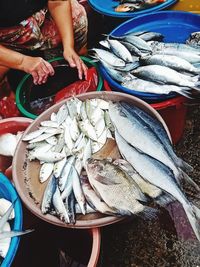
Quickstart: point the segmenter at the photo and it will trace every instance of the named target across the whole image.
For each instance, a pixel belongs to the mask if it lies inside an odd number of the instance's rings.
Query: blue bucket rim
[[[13,202],[14,201],[16,200],[14,208],[16,216],[13,223],[13,230],[22,230],[22,225],[23,217],[22,206],[21,201],[16,190],[11,182],[4,174],[0,172],[0,177],[1,191],[5,190],[5,196],[2,196],[5,198]],[[20,239],[20,237],[13,237],[11,240],[10,246],[6,256],[2,262],[1,267],[7,267],[11,266],[12,263],[17,251],[19,245]]]

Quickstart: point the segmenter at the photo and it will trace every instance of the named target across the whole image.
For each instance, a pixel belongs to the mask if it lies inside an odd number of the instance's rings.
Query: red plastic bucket
[[[168,100],[157,103],[150,104],[151,106],[157,110],[164,120],[168,127],[172,138],[172,143],[177,144],[180,140],[183,134],[185,125],[187,109],[186,102],[187,102],[187,98],[180,96],[176,97]]]

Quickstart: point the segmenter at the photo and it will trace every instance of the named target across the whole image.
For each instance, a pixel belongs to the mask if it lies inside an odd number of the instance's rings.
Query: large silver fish
[[[199,90],[199,89],[196,87],[200,85],[200,83],[195,81],[187,80],[187,76],[180,73],[168,67],[157,65],[148,65],[146,66],[142,66],[132,71],[132,74],[143,79],[145,79],[163,84],[172,84],[185,87],[188,87]]]
[[[142,62],[143,62],[148,65],[160,65],[168,67],[174,69],[178,71],[190,72],[195,74],[199,74],[200,72],[200,70],[199,69],[194,67],[191,63],[184,59],[174,55],[170,55],[154,54],[154,55],[142,58]]]
[[[198,219],[200,219],[200,211],[198,208],[188,201],[186,197],[176,182],[173,173],[170,168],[165,165],[161,162],[139,151],[127,143],[123,137],[115,130],[115,138],[120,152],[123,156],[135,169],[143,178],[152,184],[163,190],[163,191],[168,193],[182,204],[188,219],[195,234],[198,240],[200,241],[200,237],[199,224]]]
[[[127,142],[141,151],[162,162],[173,170],[174,174],[178,181],[181,175],[174,162],[168,154],[165,148],[160,140],[150,128],[140,119],[139,119],[127,110],[120,105],[120,103],[110,103],[109,109],[109,113],[111,120],[115,126],[119,133]]]

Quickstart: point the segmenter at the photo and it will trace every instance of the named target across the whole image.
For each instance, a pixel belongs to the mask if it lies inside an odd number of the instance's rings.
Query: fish
[[[115,130],[115,138],[120,152],[123,156],[134,168],[145,180],[156,186],[165,192],[169,194],[182,204],[184,210],[197,239],[200,241],[200,233],[199,224],[198,220],[200,219],[200,210],[196,206],[189,202],[181,189],[174,178],[174,174],[170,168],[158,160],[157,160],[146,154],[142,153],[126,142],[126,140],[119,134],[117,130]]]
[[[188,98],[191,98],[192,100],[192,94],[191,90],[193,89],[186,87],[181,87],[176,85],[168,84],[160,84],[150,81],[144,79],[136,78],[136,77],[130,80],[125,80],[120,84],[124,87],[138,92],[146,93],[161,94],[165,94],[167,95],[173,92],[175,92]]]
[[[69,215],[66,209],[63,201],[61,197],[60,191],[57,185],[56,188],[56,189],[52,197],[52,202],[55,209],[56,213],[60,219],[62,221],[66,223],[70,223],[70,220]]]
[[[43,163],[41,166],[39,174],[39,180],[42,184],[44,182],[49,178],[53,171],[54,167],[54,163]]]
[[[172,197],[168,196],[166,196],[161,189],[153,185],[147,181],[137,173],[130,163],[123,159],[117,159],[112,163],[118,166],[123,170],[128,173],[133,180],[137,183],[143,193],[150,197],[152,200],[161,206],[167,207],[165,206],[170,203],[174,200]]]
[[[118,214],[123,215],[127,215],[138,214],[149,210],[150,213],[151,208],[143,205],[138,201],[146,202],[146,198],[137,185],[129,175],[113,164],[109,161],[105,159],[106,160],[99,160],[90,158],[87,163],[86,170],[90,184],[103,200],[109,207],[116,210]]]
[[[198,185],[192,180],[192,178],[185,174],[184,171],[189,172],[193,171],[193,167],[182,159],[176,155],[176,154],[172,146],[172,144],[166,131],[161,122],[143,110],[135,106],[129,104],[125,102],[121,102],[121,105],[128,110],[131,113],[136,115],[134,116],[138,116],[152,129],[163,144],[169,155],[171,157],[175,164],[179,169],[182,174],[181,178],[186,180],[189,183],[198,191],[200,191],[200,189]]]
[[[123,108],[120,103],[110,103],[109,109],[109,113],[111,120],[115,126],[120,135],[130,144],[139,150],[148,155],[162,162],[166,165],[173,170],[173,171],[178,182],[180,179],[181,174],[180,172],[174,163],[174,162],[168,154],[164,146],[160,140],[157,136],[147,124],[136,116],[132,113],[130,113],[127,109]]]
[[[110,52],[102,49],[96,48],[91,49],[96,53],[97,57],[98,58],[113,66],[120,67],[126,66],[125,65],[125,61],[117,57],[117,56]]]
[[[177,43],[173,42],[172,44],[171,42],[163,43],[165,42],[151,41],[146,42],[150,45],[154,53],[158,51],[162,51],[164,53],[166,51],[171,51],[175,53],[176,52],[185,52],[190,54],[194,53],[192,54],[200,55],[200,52],[198,48],[196,47],[191,46],[187,44],[181,43]]]
[[[83,191],[84,194],[86,199],[89,204],[94,210],[95,211],[102,212],[100,213],[111,215],[116,215],[116,210],[109,207],[100,197],[94,190],[90,184],[88,179],[87,176],[85,177],[82,176],[81,179],[81,183]]]
[[[115,55],[122,59],[124,61],[128,63],[129,61],[129,63],[133,62],[133,60],[130,52],[121,42],[117,40],[113,40],[108,38],[108,42],[112,51],[113,51]]]
[[[1,198],[0,213],[1,211],[0,224],[0,256],[4,258],[5,258],[10,247],[12,237],[20,236],[31,232],[35,230],[32,229],[23,231],[11,230],[11,224],[7,221],[15,219],[14,206],[17,199],[15,199],[12,203],[9,201],[5,199]]]
[[[22,140],[25,141],[29,141],[33,139],[35,139],[44,133],[46,128],[41,128],[43,129],[38,129],[25,135],[26,136],[23,136]]]
[[[74,162],[75,162],[75,156],[71,156],[66,162],[63,168],[59,177],[57,178],[59,178],[58,183],[59,188],[61,191],[61,193],[64,189],[68,179],[68,177],[70,174],[70,172]]]
[[[58,125],[61,125],[66,119],[69,113],[68,108],[66,104],[63,104],[58,110],[57,114],[56,115],[56,121]]]
[[[81,188],[80,178],[78,173],[75,167],[73,165],[72,167],[73,184],[72,187],[73,185],[73,191],[76,199],[81,210],[82,214],[86,215],[86,202],[82,187]]]
[[[8,209],[9,211],[9,207],[11,207],[12,211],[11,210],[11,214],[10,214],[8,219],[10,220],[15,218],[15,214],[12,203],[8,200],[4,198],[0,198],[0,217],[1,217],[5,214]]]
[[[134,75],[140,78],[163,84],[171,84],[180,86],[187,87],[198,90],[200,90],[197,86],[199,86],[200,84],[199,82],[193,82],[188,79],[188,80],[178,72],[170,68],[164,66],[156,65],[148,65],[146,66],[142,66],[135,69],[131,72]]]
[[[184,59],[174,55],[169,55],[155,54],[148,57],[144,57],[140,60],[146,64],[144,65],[160,65],[164,66],[169,67],[178,71],[190,72],[194,74],[200,74],[200,70],[199,69],[194,67],[191,63]]]
[[[47,214],[50,210],[50,209],[52,202],[52,198],[55,192],[57,184],[56,179],[57,178],[53,175],[51,175],[51,177],[49,179],[43,194],[41,205],[41,211],[43,214]]]
[[[101,61],[101,63],[106,70],[108,74],[109,75],[113,78],[111,79],[117,80],[115,81],[122,82],[129,81],[133,79],[133,75],[130,75],[132,74],[126,72],[126,71],[121,70],[121,71],[115,68],[114,68],[106,63],[106,62]],[[135,67],[138,67],[138,64],[135,64]],[[132,71],[135,68],[131,68]]]

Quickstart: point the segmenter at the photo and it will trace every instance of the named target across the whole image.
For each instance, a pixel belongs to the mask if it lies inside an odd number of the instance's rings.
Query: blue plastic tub
[[[15,217],[13,223],[10,227],[14,230],[21,230],[22,228],[22,223],[23,219],[21,202],[19,197],[14,187],[7,177],[4,174],[0,173],[0,198],[4,198],[12,202],[16,200],[14,208],[15,212]],[[13,237],[11,241],[10,247],[6,256],[3,261],[1,265],[1,267],[7,267],[11,266],[12,263],[17,251],[19,245],[20,237]]]
[[[128,19],[137,16],[154,12],[165,9],[171,6],[177,2],[177,0],[166,0],[165,2],[147,9],[142,10],[138,11],[130,12],[118,12],[114,11],[114,7],[118,5],[119,3],[118,1],[112,0],[103,0],[105,1],[99,0],[88,0],[88,2],[94,10],[100,13],[100,14],[112,17],[119,18],[126,18]]]
[[[134,18],[123,23],[113,30],[110,34],[116,36],[120,36],[127,33],[146,30],[151,31],[159,32],[165,36],[164,42],[173,42],[184,43],[189,36],[191,32],[199,31],[200,27],[200,16],[192,13],[179,11],[161,11],[145,15],[141,15],[140,17]],[[167,95],[161,94],[143,93],[128,89],[122,86],[117,82],[110,77],[102,66],[100,68],[103,77],[108,83],[112,90],[126,93],[131,94],[140,98],[150,103],[161,101],[175,97],[178,94],[172,93]]]

